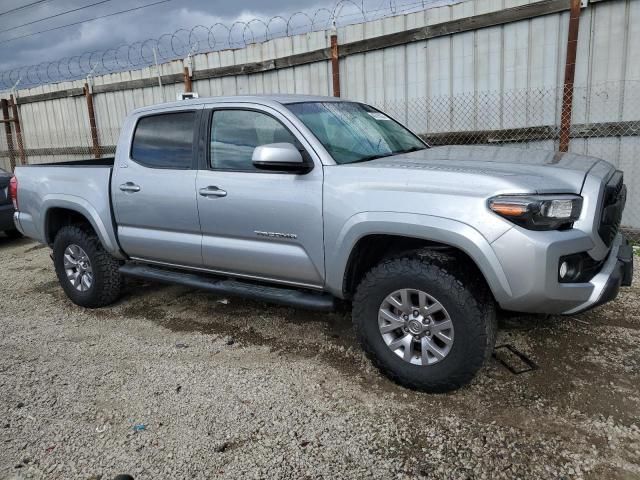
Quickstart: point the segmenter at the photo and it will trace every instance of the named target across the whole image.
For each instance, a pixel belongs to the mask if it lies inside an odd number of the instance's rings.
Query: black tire
[[[497,325],[494,300],[482,278],[457,270],[454,263],[437,253],[422,255],[417,254],[405,257],[385,260],[368,272],[358,287],[353,301],[353,322],[357,336],[366,354],[380,371],[396,383],[415,390],[433,393],[440,393],[457,389],[469,383],[491,354],[495,343]],[[393,292],[405,288],[422,290],[437,299],[448,312],[454,327],[455,335],[449,354],[436,364],[422,366],[407,362],[394,353],[384,341],[378,327],[378,313],[384,299]],[[469,287],[462,280],[468,281]]]
[[[76,226],[67,226],[60,229],[55,238],[53,248],[53,255],[55,268],[58,279],[67,296],[77,305],[88,308],[98,308],[112,304],[120,297],[123,284],[123,278],[119,272],[120,262],[103,249],[102,245],[95,233]],[[66,248],[73,244],[77,245],[85,251],[90,261],[93,272],[93,281],[91,287],[83,292],[76,289],[67,277],[64,266],[64,253]]]
[[[14,239],[22,238],[23,236],[21,232],[19,230],[15,229],[12,229],[4,231],[5,235],[9,238]]]

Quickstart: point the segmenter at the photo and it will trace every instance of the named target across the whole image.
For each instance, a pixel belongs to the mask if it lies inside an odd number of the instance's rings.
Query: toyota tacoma
[[[430,392],[450,391],[468,383],[493,351],[496,334],[496,311],[575,315],[615,298],[621,286],[631,285],[633,252],[619,229],[626,198],[623,174],[604,160],[575,154],[491,146],[445,146],[433,148],[394,119],[366,104],[328,97],[277,95],[194,99],[137,109],[125,119],[114,158],[17,167],[10,190],[16,207],[15,224],[22,233],[51,247],[55,271],[63,290],[74,303],[87,308],[104,307],[119,299],[125,276],[176,284],[296,307],[329,311],[338,304],[351,305],[354,328],[365,353],[384,374],[404,386]]]

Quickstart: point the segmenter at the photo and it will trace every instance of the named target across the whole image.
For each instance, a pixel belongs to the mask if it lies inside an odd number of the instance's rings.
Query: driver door
[[[255,147],[272,143],[292,143],[310,154],[310,147],[283,115],[270,107],[236,105],[208,110],[209,120],[206,158],[197,175],[196,188],[202,235],[202,257],[205,268],[238,276],[317,288],[321,288],[324,281],[324,261],[322,199],[323,170],[319,160],[311,155],[315,165],[311,171],[305,174],[259,170],[253,165],[251,158]]]

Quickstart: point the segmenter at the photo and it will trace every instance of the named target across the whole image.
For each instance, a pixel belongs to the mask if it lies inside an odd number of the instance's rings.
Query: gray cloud
[[[266,2],[258,0],[244,0],[240,2],[230,2],[226,0],[174,0],[167,3],[128,13],[5,43],[0,43],[0,70],[76,55],[89,51],[109,49],[125,43],[131,43],[149,38],[157,38],[166,33],[170,33],[182,28],[190,28],[199,24],[210,26],[219,21],[230,26],[236,19],[263,18],[275,15],[288,15],[296,11],[312,9],[318,5],[318,0],[282,0]],[[93,17],[149,3],[153,0],[114,0],[105,4],[0,34],[0,42],[14,37],[60,26]],[[0,17],[0,31],[31,21],[94,2],[90,0],[49,0],[42,4]],[[24,4],[26,0],[5,0],[0,7],[2,11]],[[255,24],[256,30],[260,31],[259,25]]]

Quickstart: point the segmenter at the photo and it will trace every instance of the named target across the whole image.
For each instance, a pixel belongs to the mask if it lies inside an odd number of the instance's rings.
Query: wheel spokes
[[[91,279],[90,274],[85,272],[82,276],[81,279],[81,283],[82,291],[85,291],[89,289],[91,285]]]
[[[432,331],[436,332],[440,332],[450,330],[454,327],[450,319],[446,319],[441,321],[433,324],[431,328]]]
[[[66,247],[63,256],[63,265],[68,280],[73,287],[82,292],[89,290],[93,282],[93,274],[91,264],[88,256],[84,250],[78,245],[72,244]]]
[[[387,302],[396,309],[403,313],[408,314],[410,310],[410,306],[408,302],[408,295],[405,289],[399,293],[398,298],[395,296],[390,296],[387,298]]]
[[[408,361],[411,359],[412,353],[411,349],[412,339],[411,335],[408,334],[398,338],[390,343],[388,344],[389,348],[397,354],[399,349],[403,349],[401,357],[406,361]]]
[[[450,353],[454,340],[454,325],[444,305],[426,292],[416,289],[401,289],[393,292],[386,297],[379,308],[378,321],[379,330],[383,340],[390,350],[407,362],[418,365],[432,365],[444,359]]]
[[[388,333],[403,327],[404,325],[404,321],[398,317],[387,310],[381,309],[379,312],[379,322],[380,330],[383,334]]]
[[[435,302],[424,309],[424,315],[429,316],[440,311],[444,309],[444,308],[439,302]]]
[[[70,254],[65,253],[64,256],[64,265],[65,269],[73,268],[78,265],[78,261]]]
[[[445,352],[441,351],[433,342],[430,338],[426,337],[422,337],[421,342],[421,357],[422,365],[427,365],[433,363],[442,359],[446,356]],[[437,360],[434,361],[430,361],[430,357],[429,354]]]

